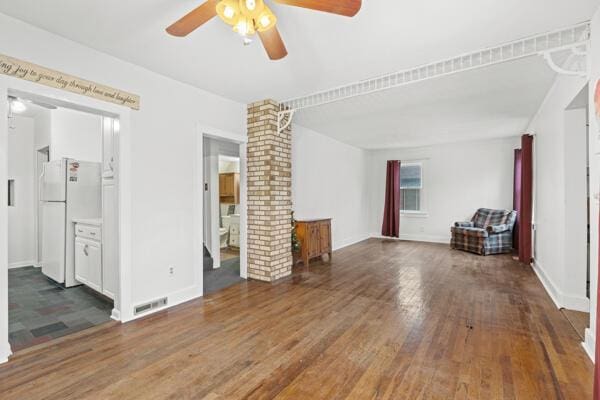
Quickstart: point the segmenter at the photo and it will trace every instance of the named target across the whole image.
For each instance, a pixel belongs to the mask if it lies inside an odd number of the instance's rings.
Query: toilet
[[[222,216],[221,219],[222,223],[222,227],[220,229],[219,227],[220,244],[220,248],[225,248],[228,246],[229,236],[229,231],[231,219],[230,216]]]

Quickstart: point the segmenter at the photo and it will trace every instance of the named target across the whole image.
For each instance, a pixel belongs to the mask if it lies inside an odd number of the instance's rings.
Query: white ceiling
[[[366,149],[376,149],[398,147],[411,147],[460,141],[515,136],[523,133],[553,83],[555,75],[541,56],[533,56],[525,59],[460,73],[337,102],[299,111],[294,118],[295,123],[328,135],[342,142]]]
[[[279,18],[279,27],[290,54],[282,61],[269,61],[258,41],[247,47],[242,46],[240,39],[221,20],[215,19],[184,39],[168,36],[163,29],[198,5],[203,0],[52,0],[0,0],[1,12],[104,52],[206,90],[244,103],[269,97],[282,100],[433,61],[530,35],[588,20],[597,6],[597,0],[421,0],[417,1],[363,0],[363,9],[352,19],[270,3]]]

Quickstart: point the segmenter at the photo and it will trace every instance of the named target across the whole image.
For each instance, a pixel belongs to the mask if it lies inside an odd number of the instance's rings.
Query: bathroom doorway
[[[205,136],[203,140],[203,177],[204,181],[203,222],[204,227],[203,244],[203,290],[204,294],[214,293],[242,281],[240,249],[242,244],[242,161],[240,155],[240,144],[235,142],[217,138]]]

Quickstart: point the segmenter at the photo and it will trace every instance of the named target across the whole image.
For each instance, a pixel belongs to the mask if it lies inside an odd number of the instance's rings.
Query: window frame
[[[416,160],[404,161],[400,160],[400,177],[401,175],[401,170],[403,166],[414,166],[416,165],[420,167],[421,183],[419,190],[419,210],[406,210],[400,209],[400,216],[417,217],[428,217],[428,214],[426,205],[425,172],[424,174],[425,166],[425,160]],[[400,191],[404,190],[400,186]],[[401,184],[399,181],[399,187]]]

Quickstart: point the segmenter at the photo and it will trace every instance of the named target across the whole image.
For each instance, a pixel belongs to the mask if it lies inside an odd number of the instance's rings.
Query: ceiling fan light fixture
[[[226,23],[235,27],[241,14],[238,0],[222,0],[217,4],[216,9],[218,16]]]
[[[244,15],[250,18],[254,19],[258,17],[265,7],[263,0],[239,0],[239,8]]]
[[[263,10],[257,19],[256,30],[260,32],[263,32],[268,30],[275,26],[277,22],[277,18],[273,12],[269,8],[265,6]]]
[[[240,35],[244,37],[252,35],[255,33],[254,24],[253,26],[252,20],[247,18],[241,17],[236,24],[233,29],[236,32]]]

